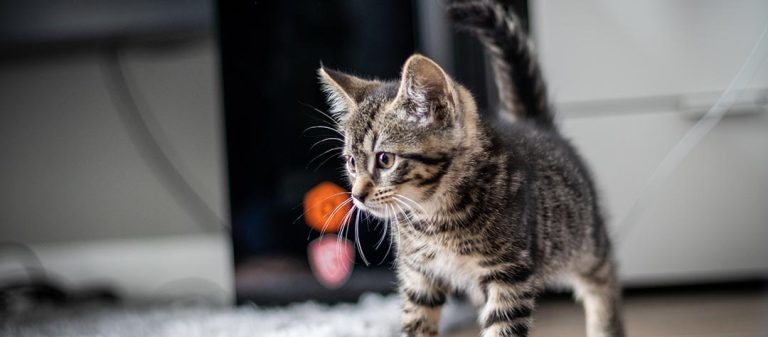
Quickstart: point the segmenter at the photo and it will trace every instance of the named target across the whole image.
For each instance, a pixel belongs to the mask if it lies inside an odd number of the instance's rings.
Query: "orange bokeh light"
[[[351,208],[351,202],[338,207],[349,199],[346,190],[331,182],[322,182],[310,190],[305,194],[303,203],[305,219],[306,223],[312,228],[318,231],[332,232],[336,232],[341,228],[344,218]]]

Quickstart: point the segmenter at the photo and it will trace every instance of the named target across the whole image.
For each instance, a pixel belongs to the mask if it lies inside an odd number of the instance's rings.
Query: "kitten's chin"
[[[369,207],[363,211],[377,218],[382,219],[386,219],[388,218],[386,212],[382,210],[377,210]]]
[[[364,212],[381,219],[387,219],[393,216],[392,211],[387,209],[384,205],[380,206],[372,205],[370,206],[357,201],[358,200],[353,200],[356,207]]]
[[[370,207],[366,206],[365,208],[361,208],[364,212],[368,213],[368,214],[380,219],[386,219],[388,214],[387,213],[384,209],[374,208],[376,207]]]

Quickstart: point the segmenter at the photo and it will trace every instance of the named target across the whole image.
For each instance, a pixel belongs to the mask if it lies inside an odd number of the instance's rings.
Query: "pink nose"
[[[362,202],[364,202],[366,197],[368,196],[370,189],[366,189],[364,190],[352,195],[353,197],[354,198]]]
[[[354,184],[353,185],[351,193],[354,198],[363,203],[368,195],[373,188],[373,183],[369,176],[362,176],[358,176]]]

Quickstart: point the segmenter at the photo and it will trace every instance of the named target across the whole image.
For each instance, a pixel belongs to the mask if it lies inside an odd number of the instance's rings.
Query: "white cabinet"
[[[710,1],[545,0],[531,2],[535,38],[560,116],[563,132],[572,139],[593,168],[614,233],[618,234],[616,249],[622,265],[622,273],[629,284],[653,284],[734,280],[768,275],[768,167],[768,115],[765,111],[768,94],[768,64],[760,66],[747,88],[752,91],[740,102],[748,106],[749,113],[729,115],[695,148],[652,198],[648,208],[629,232],[614,223],[624,216],[651,173],[671,148],[695,122],[681,106],[702,95],[715,98],[732,80],[768,22],[768,0]]]
[[[655,113],[567,118],[562,122],[563,132],[571,138],[589,163],[596,177],[613,231],[623,274],[629,283],[652,284],[687,281],[716,281],[768,276],[768,187],[768,113],[726,117],[685,160],[651,199],[650,205],[630,230],[614,226],[626,213],[648,177],[676,141],[686,132],[693,122],[676,112]]]
[[[768,22],[768,0],[736,0],[732,1],[712,0],[578,0],[531,0],[533,30],[544,69],[555,97],[561,102],[588,101],[634,97],[650,97],[674,94],[718,91],[724,88],[736,73]],[[755,76],[751,87],[768,87],[768,65],[764,65]]]

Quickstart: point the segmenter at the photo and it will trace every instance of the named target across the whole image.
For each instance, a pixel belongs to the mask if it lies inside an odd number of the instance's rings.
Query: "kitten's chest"
[[[422,256],[412,256],[412,261],[419,263],[421,270],[425,273],[448,284],[453,289],[464,291],[475,300],[479,300],[483,296],[479,286],[479,281],[484,272],[479,263],[481,258],[480,256],[459,254],[455,248],[447,247],[439,242],[421,242],[422,248],[417,254]]]

